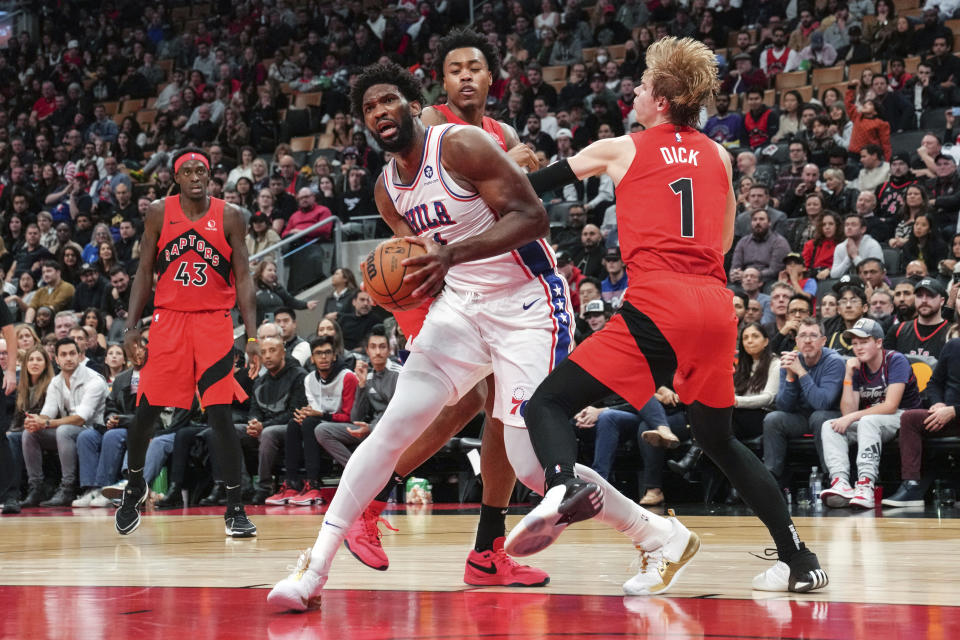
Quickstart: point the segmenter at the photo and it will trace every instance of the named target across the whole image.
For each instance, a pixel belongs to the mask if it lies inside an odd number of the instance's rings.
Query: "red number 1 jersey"
[[[672,271],[678,273],[713,276],[725,283],[722,243],[723,227],[730,181],[716,144],[708,137],[691,128],[665,124],[630,135],[636,149],[635,159],[616,189],[618,228],[621,251],[630,282],[640,282],[645,271]]]
[[[232,309],[236,300],[235,282],[231,264],[232,251],[224,232],[224,200],[211,197],[207,215],[193,222],[183,213],[178,195],[164,198],[164,213],[161,232],[158,241],[157,266],[158,276],[154,307],[188,312]]]

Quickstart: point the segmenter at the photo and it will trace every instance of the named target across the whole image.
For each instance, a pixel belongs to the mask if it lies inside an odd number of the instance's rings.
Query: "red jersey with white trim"
[[[402,184],[398,176],[395,158],[386,165],[381,176],[385,188],[396,208],[415,234],[422,237],[431,237],[440,244],[453,244],[477,235],[489,229],[498,219],[498,214],[487,205],[478,193],[466,190],[452,179],[442,165],[442,147],[444,136],[462,125],[444,124],[427,128],[419,171],[408,184]],[[502,291],[506,287],[522,284],[540,275],[555,272],[556,261],[552,248],[541,238],[513,251],[488,258],[455,265],[449,269],[445,281],[447,285],[456,289],[490,293]]]
[[[207,214],[193,222],[183,213],[178,195],[164,198],[164,212],[161,232],[158,240],[156,261],[158,276],[154,301],[155,307],[181,311],[231,310],[236,302],[235,280],[231,263],[232,249],[227,241],[224,229],[224,200],[211,197]]]
[[[713,276],[725,284],[726,278],[723,266],[722,238],[728,191],[731,184],[716,143],[703,134],[691,128],[665,124],[630,135],[636,149],[634,161],[616,188],[617,214],[621,251],[630,283],[643,281],[645,271],[662,271]],[[631,298],[629,286],[626,299]]]
[[[504,151],[508,150],[501,123],[493,118],[484,116],[482,122],[482,129],[487,132]],[[470,123],[466,122],[456,115],[448,105],[444,104],[437,104],[432,107],[441,112],[445,117],[448,124],[457,124],[471,126]]]

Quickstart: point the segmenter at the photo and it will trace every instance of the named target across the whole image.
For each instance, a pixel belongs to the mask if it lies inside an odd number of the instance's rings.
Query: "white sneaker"
[[[802,542],[800,552],[793,559],[794,568],[784,562],[779,560],[772,566],[755,577],[752,582],[752,589],[762,591],[803,593],[824,588],[830,583],[826,572],[822,569],[816,556]]]
[[[96,490],[96,494],[90,502],[88,506],[92,508],[98,508],[113,507],[113,501],[106,497],[98,490]]]
[[[864,509],[873,509],[875,506],[875,490],[874,483],[866,477],[857,482],[854,491],[854,496],[849,502],[849,506],[854,507],[858,507]]]
[[[319,608],[321,600],[320,593],[327,579],[327,575],[321,575],[310,566],[312,548],[308,548],[300,554],[297,565],[291,574],[276,584],[268,595],[267,600],[272,609],[279,612],[290,611],[304,611],[308,609]]]
[[[833,479],[830,487],[821,492],[820,497],[827,506],[833,508],[840,508],[847,507],[855,494],[854,489],[849,485],[848,481],[838,476]]]
[[[91,506],[91,502],[99,493],[99,489],[91,489],[87,491],[80,497],[72,501],[71,506],[74,508],[85,508]]]
[[[128,482],[125,478],[115,484],[101,489],[102,495],[111,500],[119,500],[123,497],[124,490]]]
[[[547,491],[542,501],[521,520],[508,534],[505,541],[504,549],[508,555],[520,557],[532,555],[544,549],[554,542],[568,525],[594,517],[602,509],[603,501],[602,490],[594,483],[578,480],[569,484],[560,484]]]
[[[675,518],[669,518],[673,530],[665,543],[656,549],[646,550],[637,547],[640,554],[640,571],[623,585],[624,592],[628,595],[658,595],[666,593],[700,549],[700,537],[688,529]]]

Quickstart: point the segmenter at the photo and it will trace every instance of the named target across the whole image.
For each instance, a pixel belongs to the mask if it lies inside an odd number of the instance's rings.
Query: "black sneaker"
[[[123,492],[121,504],[115,514],[115,526],[118,533],[122,535],[128,535],[138,528],[141,520],[140,507],[146,501],[147,495],[147,491],[145,486],[138,486],[128,483]]]
[[[185,506],[183,498],[183,492],[179,484],[174,483],[169,486],[168,490],[163,499],[159,500],[155,505],[157,510],[165,510],[181,508]]]
[[[44,498],[44,493],[41,485],[31,486],[24,500],[20,502],[20,507],[35,507],[39,505]]]
[[[238,538],[248,538],[257,536],[257,530],[254,524],[248,519],[243,506],[238,504],[228,508],[224,516],[225,520],[225,532],[227,536]]]
[[[918,481],[912,480],[907,480],[903,482],[895,493],[889,497],[882,500],[882,505],[894,507],[922,507],[925,505],[924,496],[925,493]]]
[[[273,495],[273,491],[264,489],[257,489],[254,493],[250,501],[250,504],[257,505],[263,505],[266,503],[266,499],[272,495]]]
[[[594,517],[602,509],[603,501],[602,491],[596,484],[577,480],[567,484],[554,486],[547,492],[542,501],[515,526],[506,538],[505,549],[509,556],[526,556],[539,552],[554,542],[568,525]]]
[[[3,503],[2,512],[3,515],[19,514],[21,511],[21,507],[19,501],[15,498],[9,498]]]
[[[70,507],[73,501],[77,498],[76,494],[76,490],[72,487],[61,485],[55,494],[50,499],[40,503],[40,507]]]

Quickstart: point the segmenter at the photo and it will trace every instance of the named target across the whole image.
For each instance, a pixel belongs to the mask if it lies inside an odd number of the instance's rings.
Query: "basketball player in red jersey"
[[[259,366],[259,351],[256,335],[254,286],[249,271],[243,219],[238,209],[206,194],[211,162],[201,150],[187,148],[173,157],[174,178],[181,192],[151,203],[146,216],[139,267],[133,285],[124,335],[128,347],[140,341],[137,324],[150,293],[155,266],[158,274],[147,359],[140,377],[137,408],[127,439],[129,479],[116,515],[116,530],[123,535],[132,533],[140,524],[140,507],[147,494],[142,473],[146,451],[157,419],[165,406],[189,408],[198,392],[222,459],[224,478],[227,486],[226,535],[234,537],[253,537],[257,530],[245,514],[240,495],[241,449],[231,416],[231,405],[235,398],[241,401],[247,397],[233,377],[233,325],[231,310],[238,302],[247,337],[246,350],[251,368]]]
[[[506,511],[516,483],[516,476],[509,462],[503,440],[503,423],[493,418],[494,384],[492,375],[453,405],[445,408],[426,430],[402,456],[397,466],[395,478],[403,478],[424,463],[446,444],[484,407],[487,418],[484,428],[481,455],[482,501],[474,548],[466,560],[464,582],[477,586],[543,586],[549,582],[549,575],[541,570],[519,564],[502,553]],[[439,42],[438,55],[448,104],[426,107],[419,116],[424,125],[461,124],[481,127],[520,166],[534,171],[538,166],[537,159],[529,147],[521,143],[515,128],[483,115],[487,97],[493,80],[491,69],[499,69],[498,50],[477,32],[466,29],[453,31]],[[389,560],[381,545],[378,526],[380,515],[395,484],[393,479],[352,526],[345,539],[345,545],[358,560],[377,570],[387,570]],[[408,340],[414,340],[433,301],[427,301],[416,309],[393,313]]]
[[[760,461],[732,435],[731,417],[734,394],[732,380],[736,322],[723,268],[723,256],[731,247],[736,206],[729,153],[694,128],[702,106],[716,90],[717,67],[714,53],[694,39],[664,38],[647,49],[646,69],[632,106],[645,131],[593,143],[578,154],[530,176],[537,192],[606,172],[616,184],[621,248],[630,279],[621,311],[601,330],[585,341],[541,383],[527,407],[526,420],[535,451],[546,472],[547,490],[544,500],[511,531],[506,544],[507,553],[526,556],[550,545],[569,523],[592,517],[604,500],[599,487],[576,476],[577,442],[568,422],[582,408],[614,392],[635,406],[642,406],[660,385],[672,385],[687,408],[694,437],[768,528],[777,546],[780,561],[754,579],[753,589],[804,592],[824,587],[829,582],[816,557],[800,540],[780,490]],[[686,562],[672,538],[658,549],[655,559],[664,585],[669,584]]]

